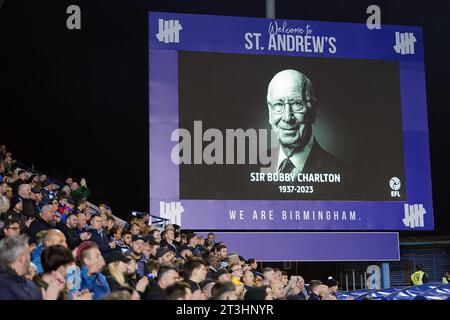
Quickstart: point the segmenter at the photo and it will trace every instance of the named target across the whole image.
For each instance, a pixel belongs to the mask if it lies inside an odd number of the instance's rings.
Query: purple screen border
[[[258,54],[242,50],[242,44],[233,46],[233,38],[238,32],[243,33],[236,25],[257,29],[270,20],[263,19],[158,13],[149,13],[150,73],[150,213],[158,214],[160,210],[160,202],[180,202],[185,212],[181,213],[183,228],[209,230],[207,229],[302,230],[434,230],[431,184],[425,85],[425,76],[423,60],[422,28],[399,26],[383,26],[382,30],[370,34],[364,24],[335,23],[310,21],[316,30],[338,34],[355,33],[342,40],[344,47],[348,38],[356,38],[360,40],[358,49],[344,49],[337,55],[320,55],[324,57],[362,59],[399,60],[402,110],[404,154],[407,201],[360,202],[356,201],[288,201],[234,200],[179,200],[179,168],[170,161],[171,151],[175,143],[170,140],[171,132],[178,128],[178,50]],[[240,209],[250,213],[254,210],[295,210],[324,211],[357,212],[356,220],[282,220],[280,216],[275,216],[273,220],[230,219],[228,213],[229,209]],[[414,32],[418,40],[417,53],[414,57],[396,55],[379,46],[393,30]],[[187,40],[178,44],[160,44],[156,38],[158,18],[180,20],[183,25],[183,37]],[[424,227],[409,228],[401,221],[405,218],[404,203],[411,204],[422,204],[427,212],[424,216]],[[195,26],[216,21],[222,34],[214,36],[223,40],[223,46],[209,34],[207,30],[200,31]],[[296,54],[300,56],[317,56],[314,54]],[[367,34],[374,35],[366,40]],[[234,27],[227,30],[226,25]],[[192,32],[187,28],[192,25]],[[378,46],[376,51],[372,46]]]

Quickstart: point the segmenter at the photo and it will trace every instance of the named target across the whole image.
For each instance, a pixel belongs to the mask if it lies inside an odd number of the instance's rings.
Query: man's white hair
[[[28,237],[25,235],[18,235],[20,236],[7,237],[0,241],[0,264],[9,265],[13,264],[24,251],[29,249],[28,242]]]

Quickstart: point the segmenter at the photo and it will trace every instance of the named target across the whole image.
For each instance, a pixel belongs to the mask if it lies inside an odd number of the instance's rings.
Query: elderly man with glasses
[[[296,70],[283,70],[275,75],[270,82],[268,86],[267,101],[269,112],[269,122],[278,137],[280,144],[277,167],[277,172],[283,173],[324,172],[324,170],[333,171],[340,169],[340,161],[329,153],[322,149],[314,137],[312,124],[314,124],[316,117],[316,111],[314,105],[315,100],[312,83],[305,75]]]
[[[307,189],[301,191],[301,193],[319,194],[326,197],[329,195],[335,198],[337,190],[344,190],[344,184],[348,182],[346,174],[348,171],[345,164],[321,147],[314,135],[313,128],[316,118],[315,98],[312,83],[307,76],[296,70],[289,69],[278,72],[270,81],[267,92],[267,105],[269,113],[269,122],[279,141],[279,149],[274,149],[272,165],[269,171],[279,176],[283,176],[288,178],[272,181],[284,181],[291,185],[309,185]],[[319,182],[320,188],[315,184]],[[330,184],[327,182],[340,182]]]

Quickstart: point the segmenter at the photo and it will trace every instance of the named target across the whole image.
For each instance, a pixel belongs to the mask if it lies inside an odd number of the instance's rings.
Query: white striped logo
[[[424,227],[424,216],[426,213],[425,209],[424,209],[422,204],[415,204],[411,205],[407,204],[404,204],[404,209],[405,217],[402,221],[406,227],[414,228],[419,227]]]
[[[396,42],[394,46],[395,51],[400,54],[403,55],[411,54],[415,54],[414,48],[415,50],[414,43],[417,41],[413,33],[407,33],[409,32],[404,33],[396,32],[395,34]]]
[[[163,201],[160,201],[160,217],[165,218],[169,220],[171,224],[177,224],[181,226],[181,213],[184,212],[184,208],[182,206],[180,202],[173,202],[167,203]]]
[[[182,29],[182,27],[178,20],[167,20],[159,19],[159,28],[158,32],[156,36],[159,42],[170,43],[179,43],[179,33]]]

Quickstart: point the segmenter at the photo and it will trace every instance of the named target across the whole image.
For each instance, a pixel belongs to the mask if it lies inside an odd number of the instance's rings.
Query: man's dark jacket
[[[151,281],[148,285],[143,295],[144,300],[167,300],[167,297],[164,291],[158,284],[156,281]]]
[[[23,206],[23,214],[28,218],[33,217],[37,217],[39,214],[40,213],[37,208],[36,203],[34,200],[30,199],[26,199],[21,197],[22,202]]]
[[[41,231],[46,230],[53,229],[56,227],[55,226],[43,220],[41,216],[37,216],[34,221],[30,224],[29,230],[30,240],[31,243],[37,243],[37,234]]]
[[[0,264],[0,300],[42,300],[42,294],[34,283],[23,276],[19,276],[13,269],[6,265]]]
[[[90,242],[91,240],[97,244],[102,255],[108,254],[111,250],[111,248],[109,245],[109,238],[105,231],[101,232],[101,233],[97,230],[93,228],[89,228],[88,230],[91,234]]]
[[[64,233],[69,249],[72,250],[79,246],[82,242],[82,241],[78,235],[76,229],[72,229],[67,226],[66,224],[59,222],[56,226],[60,231]]]

